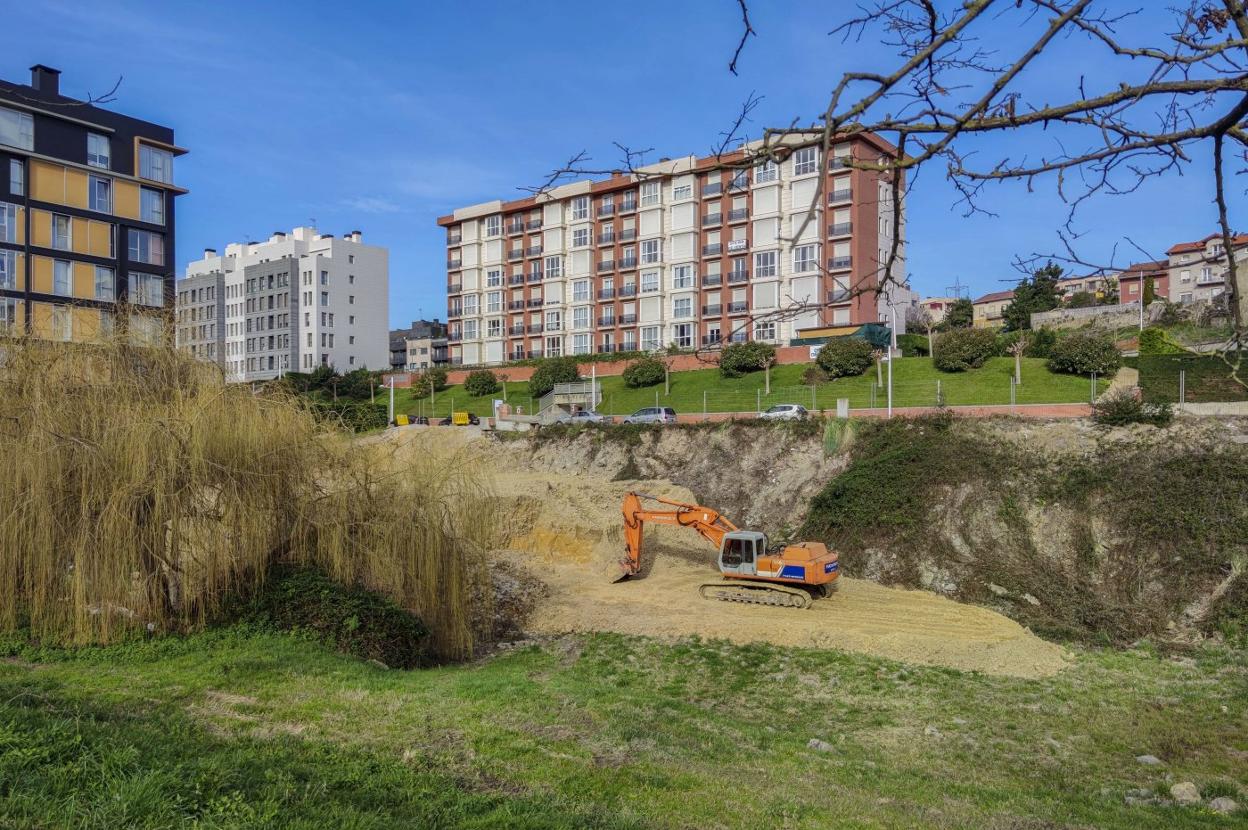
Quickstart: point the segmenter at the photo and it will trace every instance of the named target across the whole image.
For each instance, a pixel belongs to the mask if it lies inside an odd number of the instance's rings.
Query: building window
[[[16,205],[9,203],[4,203],[0,202],[0,242],[16,243],[16,237],[17,225],[16,216]]]
[[[817,244],[809,244],[795,247],[793,251],[793,271],[796,273],[803,273],[817,270],[817,266],[818,248]]]
[[[673,299],[673,318],[687,318],[692,316],[692,298],[688,297],[682,297]]]
[[[34,151],[34,128],[33,119],[30,114],[6,108],[0,106],[0,144],[8,145],[29,151]]]
[[[777,273],[777,252],[773,251],[764,251],[755,254],[755,274],[757,278],[768,277],[774,277]]]
[[[584,247],[590,244],[590,228],[578,228],[573,231],[572,238],[572,247]]]
[[[555,256],[545,258],[545,275],[547,279],[553,279],[561,277],[561,257]]]
[[[9,331],[17,322],[17,300],[10,298],[0,298],[0,331]]]
[[[793,175],[796,176],[804,175],[816,172],[818,164],[817,153],[817,148],[813,147],[805,147],[795,151],[793,157]]]
[[[546,312],[545,329],[548,331],[559,331],[562,327],[562,319],[561,312],[555,311]]]
[[[754,181],[759,184],[769,182],[776,181],[778,177],[778,166],[773,160],[768,160],[756,168],[754,176]]]
[[[647,271],[640,274],[640,289],[641,293],[651,293],[659,291],[659,272],[655,271]]]
[[[129,272],[128,277],[128,299],[131,304],[159,307],[164,306],[164,278],[158,275],[139,272]]]
[[[501,235],[502,220],[501,216],[495,215],[486,218],[486,237],[492,237]]]
[[[640,244],[640,261],[643,263],[657,263],[661,261],[661,240],[655,239],[643,240]]]
[[[89,176],[89,208],[94,211],[106,213],[112,213],[112,197],[111,180],[107,178],[98,176]]]
[[[501,311],[502,301],[502,292],[489,292],[486,296],[486,311],[490,313],[496,313]]]
[[[140,217],[142,221],[154,224],[165,225],[164,195],[162,191],[150,188],[142,187],[140,191],[141,213]]]
[[[95,133],[87,133],[87,163],[91,166],[104,169],[110,169],[111,159],[111,151],[110,140],[107,136]]]
[[[692,184],[685,184],[678,186],[674,186],[672,190],[672,197],[673,201],[677,201],[692,198]]]
[[[72,318],[71,309],[64,305],[56,305],[52,307],[51,320],[51,339],[68,343],[72,338]]]
[[[677,347],[684,349],[692,348],[693,344],[693,332],[694,328],[693,324],[686,323],[684,324],[678,324],[673,327],[673,341]]]
[[[690,265],[680,265],[673,268],[673,289],[691,288],[694,287],[694,278],[693,267]]]
[[[10,193],[17,195],[25,195],[25,166],[23,161],[19,159],[10,159]]]
[[[647,326],[641,328],[641,350],[650,351],[658,350],[661,346],[659,336],[660,329],[656,326]]]
[[[574,221],[587,219],[589,215],[590,200],[588,196],[578,196],[573,199],[571,203],[571,220]]]
[[[55,260],[53,274],[53,293],[63,296],[70,296],[72,293],[72,265],[69,261],[59,260]]]
[[[642,183],[640,187],[640,203],[642,207],[655,205],[659,204],[660,198],[660,182],[656,181],[648,181]]]
[[[589,354],[591,344],[589,334],[577,334],[573,336],[572,354]]]
[[[495,269],[487,271],[487,287],[496,287],[502,285],[502,277],[501,270],[498,269]]]
[[[573,302],[579,302],[588,301],[590,298],[590,282],[587,280],[579,280],[573,283]]]
[[[144,144],[140,144],[140,170],[139,174],[141,178],[164,183],[172,183],[172,165],[173,157],[171,152]]]
[[[53,248],[59,250],[71,250],[72,244],[72,227],[70,217],[53,213],[52,218],[51,239]]]
[[[12,290],[16,290],[16,252],[10,251],[0,250],[0,288]]]
[[[768,341],[776,339],[776,325],[774,321],[756,321],[754,328],[754,340]]]
[[[128,257],[131,261],[154,265],[163,266],[165,262],[164,237],[158,233],[130,228],[129,235]]]
[[[487,321],[487,336],[493,338],[502,337],[502,327],[501,320],[497,319],[491,319]]]

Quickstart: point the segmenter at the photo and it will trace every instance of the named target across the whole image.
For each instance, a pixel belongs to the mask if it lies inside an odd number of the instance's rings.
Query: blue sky
[[[568,2],[219,2],[194,4],[121,0],[109,3],[44,0],[0,9],[12,33],[0,62],[0,78],[25,81],[29,64],[40,62],[62,69],[62,92],[77,96],[108,89],[119,74],[126,78],[113,109],[175,127],[178,142],[191,152],[177,161],[176,178],[192,192],[178,203],[178,268],[202,250],[314,221],[325,232],[356,230],[391,251],[391,324],[445,314],[444,235],[434,219],[456,207],[497,198],[515,198],[581,149],[606,166],[618,159],[612,141],[654,150],[649,158],[707,153],[750,91],[764,95],[751,127],[812,121],[842,71],[886,69],[898,59],[874,39],[855,44],[828,36],[841,3],[754,0],[754,23],[760,37],[750,40],[735,78],[725,68],[741,30],[734,0],[636,0],[628,4]],[[919,177],[908,204],[911,285],[925,295],[940,294],[957,279],[975,294],[1009,287],[1013,255],[1056,250],[1065,209],[1048,183],[1030,193],[1016,184],[992,189],[984,201],[1000,218],[964,218],[951,189],[934,167]],[[1081,255],[1106,260],[1117,243],[1120,263],[1144,257],[1125,250],[1128,236],[1158,255],[1173,242],[1202,237],[1214,228],[1207,147],[1192,167],[1124,197],[1102,199],[1085,208],[1078,223]],[[1039,100],[1060,100],[1080,73],[1094,89],[1116,85],[1118,66],[1088,61],[1079,42],[1067,40],[1022,80]],[[985,154],[1052,152],[1052,135],[1025,144],[994,139]],[[1128,36],[1170,19],[1156,3],[1108,4],[1158,7],[1123,27]],[[1005,20],[986,34],[1005,51],[1027,33]],[[1240,188],[1233,193],[1234,212],[1246,204]]]

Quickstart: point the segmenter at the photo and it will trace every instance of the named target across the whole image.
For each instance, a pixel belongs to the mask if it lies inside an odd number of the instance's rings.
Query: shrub
[[[479,397],[495,393],[501,388],[495,373],[486,369],[480,369],[470,372],[464,383],[464,389],[470,396]]]
[[[551,392],[557,383],[570,383],[579,380],[579,369],[578,362],[574,357],[568,356],[546,358],[540,361],[529,382],[530,395],[535,398],[539,398]]]
[[[426,649],[429,631],[420,619],[381,595],[360,588],[340,585],[315,568],[278,566],[270,573],[262,589],[235,614],[241,621],[285,631],[307,632],[339,651],[365,659],[377,660],[392,668],[415,668],[429,661]]]
[[[1092,417],[1096,423],[1108,426],[1118,426],[1137,423],[1148,424],[1160,427],[1169,425],[1173,419],[1173,412],[1168,402],[1154,403],[1145,403],[1138,390],[1122,388],[1108,393],[1095,403],[1092,408]]]
[[[869,369],[873,362],[874,347],[863,339],[852,337],[839,337],[829,340],[819,352],[816,361],[818,366],[832,378],[861,375]]]
[[[1050,371],[1071,374],[1089,374],[1094,372],[1100,375],[1112,375],[1119,367],[1123,360],[1110,335],[1091,331],[1073,333],[1057,341],[1051,350],[1047,365]]]
[[[804,370],[802,376],[802,383],[805,385],[818,385],[826,382],[831,378],[816,364],[809,364]]]
[[[979,367],[989,358],[998,354],[997,334],[992,330],[983,328],[970,328],[968,329],[952,329],[938,336],[935,345],[934,365],[941,371],[956,372]]]
[[[663,361],[653,357],[643,357],[627,365],[622,375],[623,383],[630,388],[640,388],[656,385],[664,380],[666,372],[666,366]]]
[[[1188,351],[1171,340],[1163,328],[1156,326],[1151,326],[1144,329],[1139,335],[1139,355],[1165,355],[1184,354]]]
[[[345,374],[336,383],[337,395],[359,401],[369,400],[374,396],[376,384],[378,380],[377,374],[361,367]],[[328,384],[328,388],[335,388],[332,381]]]
[[[930,352],[928,339],[926,335],[907,333],[898,336],[897,343],[902,352],[903,356],[927,356]]]
[[[1043,327],[1031,331],[1024,354],[1025,357],[1040,358],[1048,358],[1058,338],[1055,329]]]
[[[721,376],[731,378],[740,377],[745,374],[763,369],[775,361],[775,347],[770,344],[752,341],[743,343],[732,343],[722,349],[719,365]]]
[[[428,394],[431,382],[435,392],[442,391],[447,388],[448,372],[444,367],[429,367],[421,374],[413,379],[412,386],[414,393],[419,395]]]
[[[386,405],[364,401],[355,401],[345,398],[338,401],[326,400],[315,400],[311,406],[312,411],[324,421],[357,433],[365,432],[386,427],[388,423],[388,410]]]

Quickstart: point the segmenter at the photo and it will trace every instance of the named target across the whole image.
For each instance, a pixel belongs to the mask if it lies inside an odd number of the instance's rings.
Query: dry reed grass
[[[379,591],[420,616],[431,631],[431,649],[445,659],[471,654],[481,602],[489,602],[482,556],[493,530],[491,501],[472,458],[411,453],[400,460],[381,442],[361,443],[318,422],[299,398],[279,393],[254,394],[245,386],[225,384],[218,369],[168,349],[136,348],[120,341],[90,346],[56,345],[18,338],[0,347],[0,631],[26,628],[43,641],[78,644],[111,642],[139,631],[188,631],[213,619],[230,595],[258,588],[271,564],[279,560],[320,567],[337,580]]]

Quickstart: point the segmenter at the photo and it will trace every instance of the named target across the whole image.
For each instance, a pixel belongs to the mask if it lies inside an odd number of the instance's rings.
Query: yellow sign
[[[453,425],[460,426],[469,425],[469,413],[465,411],[452,412],[452,421]]]

